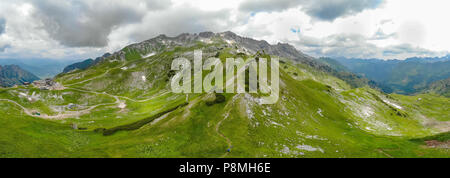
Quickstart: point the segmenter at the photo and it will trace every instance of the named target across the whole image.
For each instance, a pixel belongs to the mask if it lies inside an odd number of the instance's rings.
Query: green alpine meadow
[[[0,157],[5,158],[450,158],[450,100],[446,80],[434,82],[429,88],[414,94],[387,93],[380,88],[380,83],[353,73],[337,62],[311,57],[287,43],[271,44],[263,40],[256,40],[228,32],[217,32],[185,33],[173,36],[160,35],[148,40],[126,46],[116,52],[72,65],[51,79],[38,80],[0,89]],[[223,63],[230,58],[279,60],[279,100],[274,104],[261,104],[260,98],[266,95],[262,93],[223,93],[213,92],[191,93],[172,93],[171,81],[179,72],[170,68],[174,59],[183,57],[192,62],[195,50],[202,50],[202,59],[217,58]],[[244,86],[248,92],[250,82],[247,74]],[[203,70],[203,78],[212,71]]]
[[[118,176],[123,171],[127,177],[163,175],[167,177],[237,176],[256,177],[276,176],[283,173],[303,178],[310,172],[316,175],[325,173],[334,174],[355,175],[354,170],[384,177],[392,172],[416,174],[421,171],[441,173],[448,169],[448,163],[439,163],[450,157],[450,26],[446,17],[450,17],[450,1],[436,0],[147,0],[0,0],[0,161],[6,161],[3,170],[19,173],[43,173],[46,177],[56,170],[65,171],[64,175],[87,172],[105,176],[106,172]],[[14,171],[18,168],[27,171]]]

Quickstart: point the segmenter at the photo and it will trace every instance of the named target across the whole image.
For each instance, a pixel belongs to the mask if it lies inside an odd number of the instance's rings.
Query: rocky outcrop
[[[42,90],[63,90],[65,89],[64,86],[59,83],[52,80],[53,79],[47,78],[49,79],[42,80],[38,80],[33,82],[33,85],[37,88],[41,89]]]

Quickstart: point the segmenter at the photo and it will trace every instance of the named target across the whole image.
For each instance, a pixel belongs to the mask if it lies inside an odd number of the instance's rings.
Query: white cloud
[[[52,0],[1,0],[0,5],[0,58],[34,58],[79,59],[98,56],[106,52],[113,52],[128,44],[143,41],[161,34],[173,36],[186,32],[191,33],[206,31],[220,32],[230,30],[244,36],[266,40],[272,43],[287,42],[295,44],[298,49],[313,56],[335,56],[373,58],[401,58],[425,55],[445,55],[450,47],[450,25],[444,20],[450,13],[447,9],[450,2],[437,0],[385,0],[383,4],[378,0],[341,0],[337,1],[323,0],[302,0],[298,1],[282,0],[264,0],[260,1],[244,0],[221,0],[217,1],[203,0],[137,0],[127,1],[111,0],[107,2],[98,0],[74,0],[70,1]]]
[[[444,21],[443,17],[450,15],[449,11],[445,10],[449,3],[445,1],[396,0],[388,0],[378,8],[365,10],[355,14],[337,18],[333,21],[317,21],[315,16],[308,16],[308,12],[303,12],[301,7],[298,13],[296,8],[288,8],[288,10],[280,10],[269,13],[264,12],[255,14],[255,17],[260,16],[260,14],[269,14],[260,19],[254,18],[250,18],[249,25],[256,27],[260,24],[268,23],[272,25],[280,25],[284,26],[285,31],[275,30],[269,27],[265,28],[264,34],[272,34],[264,38],[270,41],[277,41],[295,43],[299,49],[313,56],[336,56],[391,59],[396,58],[402,59],[414,56],[423,56],[446,55],[450,46],[450,33],[448,33],[450,25]],[[299,27],[300,31],[297,37],[285,38],[295,34],[286,32],[293,26]],[[290,19],[285,16],[293,17],[298,20],[292,20],[288,23],[283,25],[274,19],[281,18]],[[249,26],[245,26],[237,29],[244,29]],[[335,40],[346,40],[340,42]],[[250,28],[248,32],[252,33]]]

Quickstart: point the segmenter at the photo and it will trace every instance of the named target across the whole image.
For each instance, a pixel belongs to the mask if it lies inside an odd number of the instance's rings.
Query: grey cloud
[[[379,6],[383,1],[381,0],[338,0],[340,1],[332,0],[310,0],[305,3],[303,8],[307,14],[319,19],[327,21],[332,21],[339,17],[343,16],[352,15],[361,12],[366,9],[373,9]]]
[[[380,21],[380,23],[378,24],[383,25],[389,23],[394,23],[392,19],[387,19]]]
[[[31,1],[36,9],[35,17],[43,23],[43,28],[47,31],[51,38],[55,39],[63,45],[70,47],[102,47],[108,45],[108,37],[112,30],[122,25],[139,22],[144,16],[147,10],[165,9],[169,6],[171,2],[158,0],[138,1],[118,1],[106,3],[103,1],[62,1],[56,0],[40,1]],[[145,9],[138,9],[139,5],[143,5]]]
[[[348,56],[354,57],[371,56],[376,55],[376,46],[372,44],[365,43],[364,37],[359,35],[353,34],[341,34],[337,35],[332,35],[321,39],[307,36],[301,36],[299,41],[292,41],[299,49],[305,52],[314,56],[327,56],[332,57],[341,56],[350,57]]]
[[[359,13],[366,9],[373,9],[378,7],[384,0],[280,0],[276,1],[266,0],[258,1],[260,0],[247,0],[240,5],[239,10],[247,12],[258,12],[265,11],[267,12],[282,11],[286,9],[293,8],[300,6],[306,13],[314,18],[321,20],[328,21],[333,21],[339,17],[351,15]]]
[[[239,7],[239,10],[247,12],[255,12],[268,11],[266,12],[280,11],[294,7],[295,7],[301,4],[304,0],[295,1],[291,0],[246,0],[248,1],[244,1]]]
[[[170,0],[145,0],[141,3],[144,3],[149,10],[155,10],[166,9],[170,7],[172,3],[171,2]]]
[[[5,31],[6,24],[6,20],[4,18],[0,18],[0,35],[4,33]]]
[[[3,44],[5,45],[0,45],[0,52],[3,52],[7,49],[5,48],[9,48],[12,47],[8,44]]]
[[[0,38],[0,52],[4,52],[6,48],[10,48],[11,46],[10,44],[4,41],[3,42]],[[0,18],[0,35],[4,33],[5,32],[6,20],[4,18]]]
[[[273,33],[273,32],[266,30],[264,25],[251,25],[247,27],[245,31],[238,33],[243,36],[250,37],[257,39],[264,39],[265,37],[269,37],[274,34]]]
[[[206,31],[226,31],[230,24],[229,18],[230,14],[229,10],[211,11],[204,11],[197,9],[193,7],[181,7],[179,8],[173,8],[162,12],[147,14],[147,16],[143,19],[143,23],[136,26],[130,36],[132,37],[134,41],[137,41],[150,38],[163,33],[167,35],[172,36],[178,35],[181,33],[194,33]]]

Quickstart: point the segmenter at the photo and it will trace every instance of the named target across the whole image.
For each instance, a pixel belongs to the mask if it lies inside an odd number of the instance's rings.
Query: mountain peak
[[[205,38],[210,38],[214,36],[215,34],[212,32],[208,31],[206,32],[201,32],[200,31],[199,36]]]
[[[150,54],[156,54],[168,50],[173,49],[178,46],[188,47],[196,45],[200,42],[208,44],[216,43],[219,44],[221,43],[226,46],[232,48],[239,49],[239,51],[251,54],[255,54],[259,51],[271,55],[291,59],[295,61],[300,61],[315,65],[313,58],[304,54],[296,49],[295,47],[287,43],[270,44],[264,40],[258,40],[247,37],[240,36],[233,32],[229,31],[216,33],[207,31],[206,32],[194,33],[182,33],[176,36],[172,37],[162,34],[150,39],[137,43],[132,44],[125,47],[123,49],[112,54],[107,53],[101,57],[96,58],[94,61],[88,60],[70,65],[65,68],[63,74],[76,69],[85,69],[100,62],[105,59],[124,61],[124,60],[135,59],[144,58]]]

